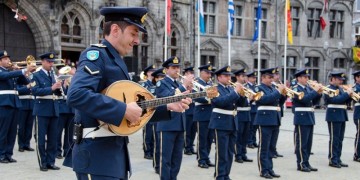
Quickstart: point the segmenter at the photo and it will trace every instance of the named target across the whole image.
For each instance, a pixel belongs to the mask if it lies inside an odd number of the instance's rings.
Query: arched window
[[[71,11],[69,12],[63,16],[61,26],[61,42],[70,43],[81,44],[83,39],[82,36],[81,31],[82,23],[79,18],[77,13]]]
[[[173,32],[172,32],[171,36],[170,51],[170,55],[172,56],[176,56],[177,54],[177,48],[178,50],[177,45],[177,35],[175,31]]]
[[[320,17],[322,14],[323,4],[315,1],[310,4],[307,10],[307,31],[308,37],[316,37],[314,38],[321,37],[322,35],[322,34],[320,22]]]

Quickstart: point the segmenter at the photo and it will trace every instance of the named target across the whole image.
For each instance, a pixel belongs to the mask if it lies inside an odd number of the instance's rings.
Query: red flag
[[[167,35],[170,36],[171,30],[171,26],[170,13],[172,5],[172,4],[171,0],[167,0],[167,15],[166,19],[167,23],[167,28],[166,26],[167,30]]]
[[[326,23],[323,17],[321,15],[320,20],[320,25],[322,30],[324,30],[327,24]]]

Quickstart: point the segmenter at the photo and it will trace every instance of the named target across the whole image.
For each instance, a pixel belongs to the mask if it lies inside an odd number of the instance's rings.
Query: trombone
[[[350,96],[354,101],[359,101],[360,99],[360,94],[357,93],[353,91]],[[343,85],[339,86],[342,87],[345,91],[349,91],[347,90],[352,89],[353,86],[351,85]]]
[[[248,98],[250,98],[252,94],[253,98],[254,99],[252,100],[257,101],[265,94],[262,92],[258,92],[256,93],[252,91],[252,90],[245,87],[243,87],[244,96]],[[229,82],[235,89],[236,85],[236,84],[230,81]]]
[[[297,95],[300,101],[304,96],[304,92],[297,92],[287,87],[285,87],[284,92],[281,93],[284,94],[291,98],[295,97],[293,96],[296,95]],[[272,82],[273,86],[274,84],[277,89],[279,86],[280,85],[274,82]]]
[[[334,90],[322,85],[322,84],[316,82],[312,80],[308,80],[307,83],[308,83],[310,87],[314,88],[317,84],[320,85],[323,93],[329,95],[329,97],[333,97],[339,95],[339,90],[337,89],[338,90]]]

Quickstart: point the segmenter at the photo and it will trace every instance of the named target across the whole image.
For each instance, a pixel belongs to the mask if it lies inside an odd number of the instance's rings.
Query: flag
[[[258,39],[259,29],[259,24],[262,14],[261,16],[262,10],[262,0],[258,0],[258,6],[256,16],[256,21],[255,30],[253,38],[252,42],[253,40],[253,42],[257,40]]]
[[[324,30],[327,24],[326,23],[326,22],[323,17],[325,11],[326,12],[327,12],[328,0],[324,0],[324,5],[322,11],[320,15],[320,20],[319,22],[322,30]]]
[[[199,15],[199,25],[200,31],[203,35],[204,34],[206,33],[205,28],[204,17],[203,4],[203,0],[198,0],[197,7],[196,6],[196,11],[198,11]]]
[[[286,17],[284,18],[287,18],[287,30],[288,40],[290,44],[293,44],[293,40],[292,27],[291,9],[290,2],[289,0],[286,0]]]
[[[166,26],[167,30],[167,35],[170,36],[171,30],[171,26],[170,13],[172,5],[172,1],[171,0],[167,0],[167,15],[166,19],[167,23],[167,28]]]
[[[324,0],[324,11],[327,12],[328,10],[327,11],[328,4],[328,0]]]
[[[233,34],[234,18],[234,5],[233,0],[229,0],[228,3],[228,36],[231,36],[232,32]]]
[[[356,47],[352,47],[353,53],[353,59],[355,63],[360,63],[360,48]]]

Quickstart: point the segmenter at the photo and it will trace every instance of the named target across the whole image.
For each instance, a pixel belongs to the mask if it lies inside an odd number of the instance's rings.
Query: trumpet
[[[308,80],[307,83],[308,83],[311,88],[312,86],[312,88],[318,84],[319,86],[320,84],[323,93],[329,95],[331,97],[337,96],[339,94],[339,90],[337,89],[338,90],[334,90],[322,85],[323,84],[316,83],[316,82],[312,80]]]
[[[200,89],[204,90],[210,87],[211,86],[204,86],[199,83],[196,81],[192,81],[193,86],[193,90],[194,90],[198,92],[200,91]],[[178,73],[179,76],[184,79],[185,77],[186,76],[182,76],[182,75]]]
[[[360,99],[360,94],[356,93],[357,92],[352,92],[350,96],[354,101],[359,101]],[[345,91],[349,91],[347,90],[352,89],[353,86],[351,85],[343,85],[339,86],[342,87]]]
[[[296,94],[300,100],[304,97],[304,92],[297,92],[287,87],[285,87],[284,92],[281,93],[284,94],[291,98],[293,98]],[[280,85],[274,82],[272,82],[273,86],[274,84],[277,89],[279,86]]]
[[[257,101],[264,95],[263,92],[258,92],[256,93],[252,91],[252,90],[245,87],[243,87],[244,95],[245,96],[248,98],[251,98],[249,97],[253,96],[253,100],[256,101]],[[228,82],[234,87],[236,87],[236,84],[230,81]]]

